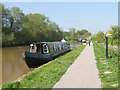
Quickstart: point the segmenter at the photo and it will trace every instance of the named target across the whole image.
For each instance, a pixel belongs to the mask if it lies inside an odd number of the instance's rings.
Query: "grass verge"
[[[82,45],[74,49],[70,52],[64,55],[59,57],[52,61],[48,63],[43,65],[44,66],[41,66],[33,71],[28,73],[28,74],[23,77],[22,76],[20,81],[16,81],[11,83],[7,83],[2,85],[2,88],[52,88],[55,84],[58,80],[59,81],[62,76],[73,63],[75,60],[79,55],[85,47],[86,46]]]
[[[103,44],[99,44],[95,43],[93,44],[94,46],[94,51],[97,63],[97,67],[99,71],[99,76],[101,80],[102,84],[102,88],[118,88],[118,56],[112,55],[115,57],[110,58],[110,56],[107,60],[106,57],[106,55],[104,45]]]

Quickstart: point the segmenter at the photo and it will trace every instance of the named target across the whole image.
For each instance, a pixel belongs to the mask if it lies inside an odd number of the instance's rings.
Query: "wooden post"
[[[108,37],[104,37],[106,38],[106,59],[108,59]]]

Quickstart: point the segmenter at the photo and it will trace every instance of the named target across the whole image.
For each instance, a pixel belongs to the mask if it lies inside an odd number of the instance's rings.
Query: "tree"
[[[33,43],[33,42],[45,40],[45,36],[44,32],[45,28],[44,23],[44,16],[39,14],[30,14],[26,15],[22,22],[24,23],[22,25],[23,31],[20,32],[22,33],[26,32],[26,36],[23,37],[26,37],[26,40],[23,40],[27,43]],[[18,41],[20,38],[22,37],[18,37]]]
[[[45,16],[41,14],[32,14],[24,15],[24,13],[17,7],[13,7],[9,9],[4,7],[4,5],[0,4],[2,8],[2,21],[3,23],[2,28],[3,30],[2,34],[3,46],[12,45],[24,45],[36,42],[49,41],[57,41],[62,39],[63,37],[63,32],[55,22],[51,22],[48,17]]]
[[[8,15],[9,17],[9,10],[5,8],[3,4],[0,4],[0,5],[2,8],[2,32],[6,33],[4,34],[9,34],[10,33],[9,26],[9,22],[8,24],[9,19]]]
[[[99,43],[104,43],[105,39],[105,36],[103,32],[98,32],[98,33],[93,35],[92,38],[93,41],[97,41]]]
[[[24,17],[25,16],[23,12],[22,13],[22,9],[21,11],[18,7],[12,7],[9,11],[9,17],[8,15],[9,19],[10,29],[14,32],[20,31],[22,29],[21,26],[21,21]]]
[[[21,21],[24,17],[24,12],[23,14],[22,10],[18,9],[20,8],[14,7],[10,9],[3,8],[5,7],[3,5],[2,8],[3,6],[2,11],[3,13],[2,14],[3,28],[3,32],[7,33],[14,32],[14,33],[20,30],[21,30],[21,23],[22,25]]]
[[[92,34],[89,32],[85,29],[84,29],[80,31],[78,29],[77,34],[79,36],[90,36]]]
[[[56,41],[61,39],[63,35],[63,33],[61,29],[59,27],[55,22],[52,22],[49,20],[50,19],[41,14],[28,14],[28,16],[27,14],[23,20],[23,22],[22,27],[24,32],[29,32],[25,34],[27,35],[25,36],[29,36],[29,37],[26,42],[26,39],[25,42],[30,43],[44,41]],[[17,37],[20,38],[20,37],[21,36]],[[17,39],[20,40],[22,39]],[[21,35],[22,37],[22,34]]]
[[[14,44],[13,39],[14,41],[15,36],[14,38],[14,33],[12,32],[9,34],[5,34],[3,31],[2,34],[2,42],[3,46],[11,46],[9,45]]]
[[[105,39],[104,33],[102,32],[98,32],[98,34],[96,36],[97,42],[100,43],[104,43]]]
[[[63,32],[63,38],[64,36],[66,41],[67,39],[69,42],[70,38],[70,33],[68,32]]]
[[[70,37],[71,41],[72,40],[76,38],[75,31],[76,31],[75,28],[71,28],[69,29]]]
[[[109,44],[114,45],[118,45],[119,40],[118,39],[120,36],[120,32],[119,34],[120,30],[118,27],[119,26],[111,26],[111,30],[107,31],[105,35],[110,34],[108,37],[109,40],[108,41]]]
[[[3,45],[8,45],[6,44],[10,45],[11,42],[11,45],[15,44],[16,40],[17,42],[16,37],[16,33],[21,30],[22,30],[22,26],[21,28],[22,23],[21,22],[24,17],[24,13],[22,13],[22,10],[18,9],[20,8],[14,7],[10,9],[4,7],[4,5],[0,4],[0,5],[2,8],[2,35],[3,33],[2,37]]]

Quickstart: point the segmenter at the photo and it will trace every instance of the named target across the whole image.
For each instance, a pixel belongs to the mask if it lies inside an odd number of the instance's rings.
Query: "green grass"
[[[16,81],[12,83],[9,83],[2,85],[2,88],[52,88],[55,84],[58,80],[59,81],[62,76],[73,63],[75,60],[79,55],[85,47],[86,46],[81,45],[70,52],[64,55],[59,57],[52,61],[38,68],[33,71],[28,73],[29,74],[23,77],[20,78],[23,80],[19,81]]]
[[[102,88],[118,88],[118,84],[117,86],[118,83],[118,56],[113,55],[115,57],[109,58],[112,56],[110,55],[108,56],[110,56],[107,60],[106,57],[106,55],[104,45],[103,44],[99,44],[95,43],[93,44],[94,46],[94,51],[97,63],[97,67],[99,71],[99,76],[101,80],[102,84]],[[103,73],[106,72],[106,71],[113,72],[111,73],[107,74]],[[112,85],[116,85],[116,86],[112,86]]]

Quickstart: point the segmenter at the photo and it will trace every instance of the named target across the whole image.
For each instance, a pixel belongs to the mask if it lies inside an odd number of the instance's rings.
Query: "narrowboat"
[[[26,51],[24,52],[25,60],[26,63],[29,68],[35,68],[50,61],[57,56],[64,53],[68,51],[70,51],[70,44],[65,43],[61,42],[40,42],[36,43],[30,44],[29,48],[29,52]]]

